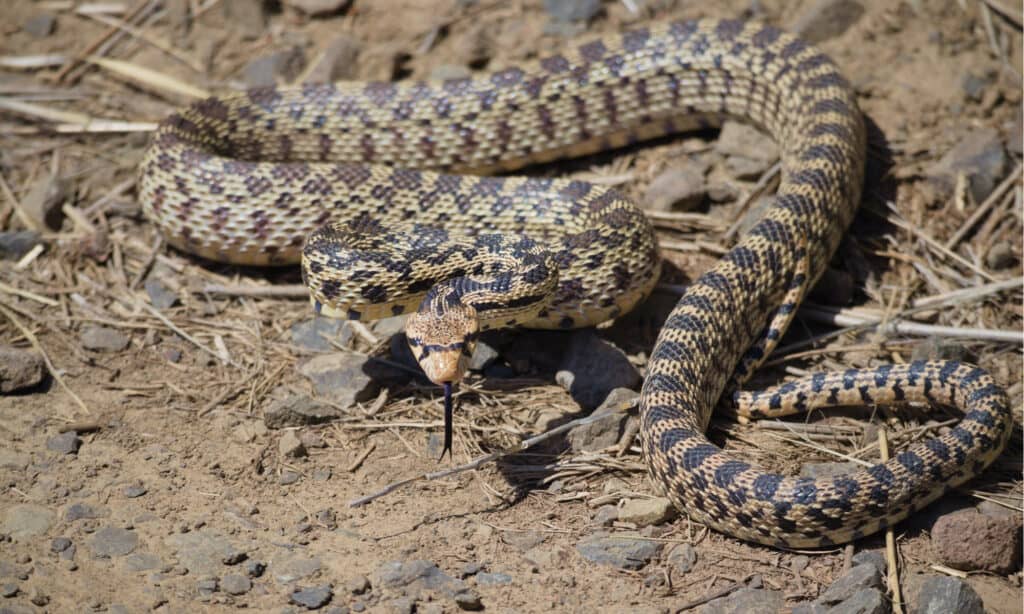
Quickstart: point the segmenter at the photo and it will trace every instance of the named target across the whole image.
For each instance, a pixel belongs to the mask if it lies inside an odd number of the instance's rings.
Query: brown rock
[[[0,346],[0,393],[8,393],[34,386],[41,382],[45,373],[43,358],[33,351],[6,346]]]
[[[649,185],[644,195],[644,205],[646,209],[654,211],[687,211],[699,206],[707,192],[703,171],[689,164],[676,164],[660,173]]]
[[[981,514],[974,510],[963,510],[942,516],[936,521],[931,533],[932,543],[941,562],[951,567],[967,571],[983,570],[1001,574],[1011,573],[1021,565],[1021,520],[1019,516],[1001,518]]]

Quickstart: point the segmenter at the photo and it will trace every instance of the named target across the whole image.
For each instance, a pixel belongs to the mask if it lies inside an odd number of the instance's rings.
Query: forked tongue
[[[453,382],[445,382],[442,384],[444,392],[444,448],[438,462],[444,459],[446,453],[451,459],[451,449],[453,437],[453,400],[452,396]]]

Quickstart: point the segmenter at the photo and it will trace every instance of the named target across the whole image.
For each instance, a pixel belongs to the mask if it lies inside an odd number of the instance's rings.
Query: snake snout
[[[461,381],[468,368],[470,358],[475,348],[478,329],[475,311],[471,306],[448,307],[442,311],[421,309],[410,316],[406,324],[406,332],[409,346],[428,379],[439,385],[455,383]]]

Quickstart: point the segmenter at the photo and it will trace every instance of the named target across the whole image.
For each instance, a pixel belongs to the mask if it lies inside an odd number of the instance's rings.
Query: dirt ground
[[[11,0],[0,25],[0,232],[25,229],[24,211],[48,208],[55,217],[41,225],[42,252],[0,261],[0,345],[44,350],[55,374],[36,386],[0,398],[0,611],[92,611],[303,610],[292,594],[299,588],[329,587],[333,611],[449,611],[481,605],[488,611],[678,611],[744,586],[780,593],[786,609],[813,600],[849,567],[852,553],[885,548],[882,535],[828,551],[786,552],[738,542],[681,517],[641,529],[639,537],[663,548],[639,570],[597,564],[582,556],[576,545],[600,531],[625,532],[639,528],[622,521],[602,529],[595,517],[601,508],[658,495],[635,445],[620,455],[615,445],[579,452],[558,438],[530,452],[432,480],[418,480],[356,508],[348,503],[397,481],[468,462],[580,415],[580,407],[553,377],[570,334],[503,336],[497,366],[471,376],[460,397],[453,459],[437,462],[442,402],[436,389],[393,370],[385,388],[359,381],[360,401],[352,406],[313,388],[308,361],[388,357],[399,322],[340,328],[333,347],[296,338],[312,316],[306,299],[265,293],[299,283],[297,270],[235,268],[200,260],[165,247],[134,201],[134,173],[153,124],[191,98],[169,79],[218,93],[270,78],[284,84],[317,74],[356,79],[426,78],[497,69],[564,47],[574,36],[619,31],[634,24],[681,17],[754,17],[792,29],[815,8],[812,0],[702,3],[664,0],[607,2],[588,23],[556,23],[540,0],[357,0],[313,17],[295,7],[331,2],[271,2],[266,19],[230,0],[139,2],[156,10],[82,15],[82,2]],[[837,18],[850,26],[819,42],[853,84],[873,128],[865,204],[832,267],[848,314],[908,311],[918,299],[1021,278],[1021,15],[1010,2],[901,2],[861,0],[862,14]],[[1007,451],[987,473],[895,530],[904,608],[913,611],[923,577],[939,574],[963,575],[991,612],[1021,612],[1021,572],[960,574],[942,565],[929,531],[938,515],[985,499],[1021,514],[1021,343],[960,334],[850,327],[839,335],[807,341],[837,328],[804,312],[757,382],[772,383],[792,374],[938,355],[961,356],[988,368],[1009,392],[1018,429]],[[683,161],[704,165],[709,190],[693,212],[656,217],[665,258],[677,269],[641,310],[599,333],[622,348],[641,373],[674,285],[695,277],[719,256],[761,175],[737,179],[708,131],[530,171],[604,181],[643,202],[655,177]],[[830,425],[842,436],[806,429],[802,416],[777,429],[716,418],[711,427],[715,442],[776,470],[793,473],[810,463],[835,462],[832,451],[872,459],[869,443],[882,427],[898,445],[942,425],[922,411],[864,411],[813,415],[810,426]],[[1021,286],[1011,285],[974,301],[947,301],[899,320],[953,330],[1021,331]],[[974,186],[934,181],[943,157],[965,138],[991,133],[1006,157],[980,181],[1010,184],[990,202],[972,198]],[[265,420],[269,411],[311,395],[325,422],[285,428]],[[122,18],[136,25],[101,54],[122,64],[77,62]],[[417,560],[435,564],[412,583],[388,579],[388,564],[409,566]],[[64,56],[41,67],[15,67],[11,57]],[[313,70],[326,50],[337,61],[332,70]],[[100,121],[81,131],[81,115],[122,125]]]

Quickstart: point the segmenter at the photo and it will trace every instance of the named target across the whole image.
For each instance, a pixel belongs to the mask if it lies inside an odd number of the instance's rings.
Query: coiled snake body
[[[640,211],[616,192],[577,181],[448,175],[435,170],[486,172],[592,152],[737,117],[763,127],[780,145],[783,172],[776,203],[723,259],[690,286],[667,320],[651,355],[641,395],[641,441],[650,471],[676,505],[699,521],[737,537],[778,546],[819,546],[858,538],[898,521],[989,465],[1009,439],[1011,419],[1005,394],[982,369],[951,362],[931,362],[815,376],[756,393],[738,393],[733,397],[741,413],[774,415],[824,406],[926,400],[960,406],[965,417],[952,431],[857,473],[818,480],[769,474],[711,444],[704,434],[711,412],[732,377],[741,382],[776,343],[805,290],[820,275],[859,203],[865,153],[864,127],[852,92],[827,56],[775,28],[750,23],[706,20],[667,23],[579,44],[570,51],[478,78],[438,83],[351,83],[261,90],[198,102],[163,122],[140,167],[140,197],[146,212],[174,246],[205,257],[252,265],[301,261],[314,304],[322,313],[371,319],[419,308],[408,323],[411,342],[429,377],[444,384],[460,376],[477,331],[491,326],[578,327],[618,316],[646,296],[660,273],[652,228]]]

